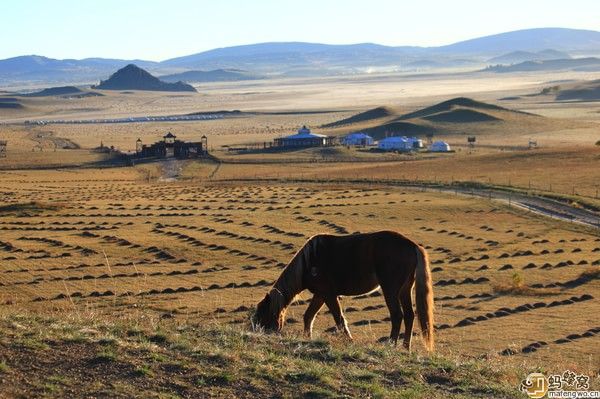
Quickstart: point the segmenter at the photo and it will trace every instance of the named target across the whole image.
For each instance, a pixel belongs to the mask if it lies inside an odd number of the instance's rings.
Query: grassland
[[[468,181],[569,196],[571,200],[597,204],[600,158],[597,132],[599,117],[594,104],[556,104],[526,96],[505,105],[497,98],[538,91],[552,75],[503,76],[499,91],[489,77],[376,77],[208,85],[199,95],[167,96],[154,93],[117,94],[77,100],[27,99],[22,110],[3,110],[0,140],[9,139],[8,157],[0,159],[0,396],[32,397],[258,397],[523,397],[515,389],[527,373],[572,371],[597,376],[600,352],[598,342],[600,239],[597,231],[547,219],[498,202],[433,191],[424,192],[386,184],[395,180],[455,182]],[[291,308],[282,337],[251,331],[247,316],[293,254],[310,235],[323,232],[342,234],[383,229],[399,230],[426,246],[431,256],[436,298],[437,353],[430,357],[416,341],[412,355],[378,341],[389,334],[388,314],[380,293],[342,300],[356,342],[350,343],[332,333],[333,320],[325,311],[316,320],[314,342],[301,337],[301,322],[308,295],[301,295]],[[389,103],[391,120],[449,97],[468,95],[516,110],[536,113],[535,123],[525,123],[515,114],[485,126],[468,123],[465,128],[440,123],[437,134],[456,148],[455,154],[387,154],[344,148],[268,153],[237,153],[222,146],[268,141],[306,124],[317,127]],[[101,143],[131,151],[138,136],[147,143],[157,140],[169,129],[186,141],[206,133],[212,153],[220,160],[139,164],[124,168],[108,155],[91,151]],[[20,122],[37,118],[90,118],[182,113],[228,108],[261,111],[244,117],[200,122],[31,126]],[[314,130],[335,135],[389,121],[383,119]],[[466,147],[465,134],[482,131],[475,149]],[[530,138],[538,140],[539,149],[525,149]],[[418,89],[435,86],[426,98]]]
[[[216,330],[201,331],[198,341],[206,334],[223,334],[230,339],[244,340],[248,325],[248,312],[308,236],[319,232],[346,233],[384,229],[402,230],[427,246],[431,255],[436,288],[438,351],[442,359],[492,358],[508,369],[489,386],[517,384],[515,368],[524,363],[530,368],[556,371],[565,367],[592,374],[598,359],[595,331],[596,327],[598,276],[580,278],[583,273],[596,269],[600,261],[600,241],[595,233],[571,228],[489,202],[437,193],[425,193],[378,187],[225,185],[202,182],[170,183],[146,182],[144,172],[133,168],[105,171],[49,172],[45,175],[37,171],[7,174],[0,182],[5,201],[13,204],[2,209],[2,273],[0,279],[0,312],[14,322],[13,315],[47,315],[54,321],[69,313],[76,328],[85,314],[109,325],[115,314],[127,320],[167,320],[175,326],[213,325]],[[388,353],[385,345],[375,343],[389,332],[388,314],[380,296],[345,298],[343,304],[356,340],[355,352],[364,345]],[[300,336],[303,295],[289,313],[287,335]],[[318,340],[330,340],[331,318],[324,313],[316,322]],[[515,278],[522,279],[526,292],[497,288],[512,284]],[[4,361],[17,375],[22,372],[8,356]],[[334,384],[328,388],[337,393],[355,392]],[[313,344],[300,340],[297,345],[330,345],[319,341]],[[425,365],[409,360],[410,366],[420,370]],[[431,391],[414,388],[424,398]],[[334,371],[326,379],[339,380]],[[224,326],[231,326],[229,332],[218,332]],[[415,356],[424,356],[417,344]],[[381,381],[383,390],[395,390]],[[130,353],[127,362],[138,364]],[[537,349],[530,345],[541,342],[546,343]],[[444,396],[433,388],[432,396]],[[400,353],[394,362],[407,358]],[[260,342],[279,339],[263,337]],[[461,361],[452,360],[457,368]]]

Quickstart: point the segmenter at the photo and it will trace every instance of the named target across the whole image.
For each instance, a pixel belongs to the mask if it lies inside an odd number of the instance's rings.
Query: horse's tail
[[[418,245],[416,247],[417,263],[415,272],[416,292],[416,306],[418,319],[422,332],[425,345],[428,351],[432,351],[434,347],[434,332],[433,311],[434,307],[432,281],[430,272],[428,255],[425,249]]]

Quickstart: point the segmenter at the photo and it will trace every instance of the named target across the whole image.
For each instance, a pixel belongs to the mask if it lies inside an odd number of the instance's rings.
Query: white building
[[[367,134],[359,132],[349,134],[342,139],[342,144],[348,146],[369,146],[374,144],[373,138]]]
[[[435,152],[447,152],[451,151],[449,144],[443,141],[435,141],[430,147],[430,151]]]
[[[391,151],[410,151],[418,149],[423,147],[422,140],[415,137],[403,137],[393,136],[395,137],[390,137],[380,140],[378,144],[378,148],[382,150]]]

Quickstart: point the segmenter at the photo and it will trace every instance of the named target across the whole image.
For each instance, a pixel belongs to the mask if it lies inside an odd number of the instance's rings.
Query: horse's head
[[[257,327],[261,327],[268,331],[280,332],[283,327],[284,321],[285,320],[283,307],[280,298],[277,297],[282,295],[274,290],[267,294],[258,304],[254,317],[254,322]]]

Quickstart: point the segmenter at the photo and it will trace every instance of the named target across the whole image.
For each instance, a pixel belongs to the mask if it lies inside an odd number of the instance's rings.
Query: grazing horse
[[[426,348],[431,351],[434,345],[433,326],[433,292],[427,252],[419,245],[398,233],[390,231],[338,236],[322,234],[312,236],[295,255],[266,295],[257,306],[253,320],[256,326],[273,331],[280,331],[284,325],[286,310],[296,296],[306,289],[314,295],[304,315],[304,332],[310,339],[314,318],[325,303],[329,309],[335,321],[337,329],[352,339],[338,297],[361,295],[371,292],[381,287],[390,315],[392,326],[390,336],[392,342],[397,343],[403,318],[405,323],[404,346],[410,351],[414,313],[411,295],[412,287],[416,285],[416,309]]]

